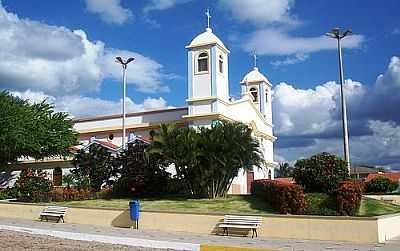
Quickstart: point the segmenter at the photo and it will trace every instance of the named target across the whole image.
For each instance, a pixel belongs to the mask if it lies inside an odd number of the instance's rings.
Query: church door
[[[254,180],[254,172],[250,171],[247,171],[247,194],[251,194],[251,185]]]

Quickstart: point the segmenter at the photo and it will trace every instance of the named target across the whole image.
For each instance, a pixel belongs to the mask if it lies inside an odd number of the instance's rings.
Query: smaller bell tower
[[[255,53],[253,56],[254,61],[254,65],[253,70],[248,73],[244,77],[241,82],[241,95],[243,98],[246,94],[250,97],[253,103],[264,117],[266,121],[270,124],[272,124],[272,86],[268,79],[260,72],[257,66],[257,57]]]

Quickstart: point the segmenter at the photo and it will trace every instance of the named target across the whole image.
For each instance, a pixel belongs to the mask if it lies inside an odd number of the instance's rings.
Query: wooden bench
[[[53,218],[57,218],[57,224],[61,219],[63,223],[64,221],[64,217],[68,208],[68,207],[50,206],[48,206],[41,212],[40,217],[41,221],[44,219],[48,220],[49,217]]]
[[[225,215],[224,217],[224,221],[218,225],[219,228],[223,228],[224,230],[224,234],[228,235],[228,229],[230,228],[251,229],[252,229],[252,238],[254,237],[254,233],[255,234],[257,238],[257,230],[261,225],[262,221],[262,217],[252,216],[251,216],[229,215]]]

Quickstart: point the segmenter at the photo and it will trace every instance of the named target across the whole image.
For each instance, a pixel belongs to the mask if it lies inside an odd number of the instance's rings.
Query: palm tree
[[[264,163],[258,140],[252,137],[250,128],[243,124],[223,121],[215,124],[210,128],[203,127],[197,130],[190,128],[177,128],[173,125],[162,125],[159,134],[155,136],[150,152],[152,154],[160,154],[166,159],[175,165],[177,176],[182,179],[195,197],[204,197],[213,198],[226,196],[229,188],[233,180],[238,174],[240,170],[246,171],[253,170],[254,166],[258,167],[262,167]]]

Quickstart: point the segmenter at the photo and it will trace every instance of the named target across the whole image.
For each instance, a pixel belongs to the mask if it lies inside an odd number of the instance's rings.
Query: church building
[[[126,113],[125,125],[127,136],[126,142],[138,138],[149,142],[151,133],[157,130],[162,123],[174,123],[180,126],[198,127],[211,126],[215,121],[222,120],[242,122],[252,128],[253,134],[259,141],[266,163],[262,169],[255,167],[252,172],[241,172],[234,180],[229,192],[235,194],[245,194],[250,193],[251,180],[257,179],[274,178],[274,169],[277,164],[273,159],[273,143],[276,139],[273,134],[272,113],[272,86],[268,79],[262,74],[256,66],[256,58],[252,70],[245,75],[240,83],[241,89],[240,99],[235,100],[229,94],[229,50],[220,39],[216,36],[209,25],[205,31],[196,36],[186,47],[187,53],[187,82],[188,92],[186,102],[187,106],[183,107],[130,113]],[[112,151],[118,151],[122,143],[122,114],[117,115],[99,116],[84,118],[76,118],[74,127],[79,133],[79,140],[82,146],[94,143],[100,144]],[[19,164],[20,167],[27,166],[47,169],[50,176],[54,176],[53,181],[57,180],[72,167],[71,162],[67,160],[46,160],[44,161],[24,161]]]

